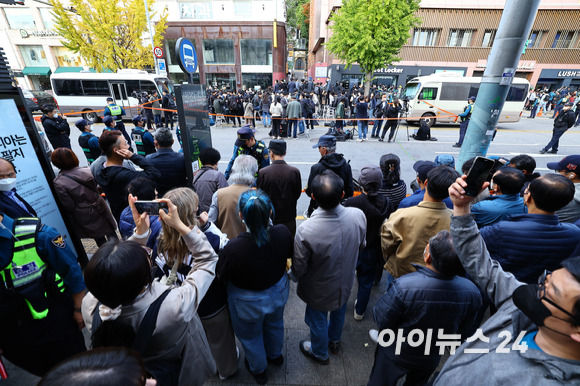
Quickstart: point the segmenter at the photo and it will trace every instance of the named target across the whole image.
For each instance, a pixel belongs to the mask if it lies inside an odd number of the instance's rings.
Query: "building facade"
[[[417,15],[424,22],[411,32],[411,36],[398,55],[402,60],[394,65],[376,71],[374,83],[399,86],[404,86],[408,80],[416,76],[445,72],[452,72],[465,76],[482,76],[500,22],[505,0],[491,0],[481,4],[460,0],[422,0]],[[575,90],[580,88],[580,3],[574,3],[564,0],[542,0],[529,37],[529,43],[518,64],[516,76],[526,78],[533,86],[554,89],[565,86]],[[325,48],[324,44],[332,36],[330,16],[340,8],[341,0],[311,0],[311,7],[309,54],[309,76],[327,75],[332,83],[342,82],[346,87],[360,82],[364,79],[359,67],[355,65],[349,70]]]
[[[189,39],[195,46],[198,59],[198,70],[195,79],[208,86],[223,88],[238,89],[259,87],[264,88],[271,86],[275,80],[285,78],[287,53],[286,34],[286,5],[284,0],[227,0],[221,1],[204,0],[200,1],[158,1],[157,6],[166,8],[169,15],[164,43],[170,79],[177,81],[186,80],[176,61],[174,49],[177,39],[181,37]]]
[[[12,5],[0,5],[0,38],[15,79],[21,87],[36,90],[50,90],[50,84],[49,77],[51,73],[81,71],[84,64],[80,56],[69,51],[60,41],[60,37],[53,29],[53,19],[48,6],[33,2],[26,2],[26,6]]]

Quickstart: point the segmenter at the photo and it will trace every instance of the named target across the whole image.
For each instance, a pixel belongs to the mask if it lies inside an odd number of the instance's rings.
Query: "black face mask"
[[[512,295],[513,301],[517,308],[523,312],[536,326],[540,327],[544,326],[544,322],[547,317],[552,316],[551,312],[537,296],[538,285],[529,284],[527,285],[523,285],[516,289]]]

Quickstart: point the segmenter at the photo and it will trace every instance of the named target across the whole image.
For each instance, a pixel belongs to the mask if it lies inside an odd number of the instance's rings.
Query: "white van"
[[[436,122],[447,123],[459,122],[455,117],[450,115],[462,113],[467,103],[467,99],[472,96],[477,96],[481,82],[482,77],[459,77],[455,75],[438,75],[433,75],[417,77],[409,81],[401,93],[400,99],[407,102],[408,109],[407,118],[408,123],[418,123],[419,119],[425,119],[430,127]],[[519,122],[528,92],[529,82],[524,78],[514,78],[509,90],[502,110],[499,117],[498,123],[513,122]]]
[[[107,97],[112,97],[117,105],[122,106],[126,113],[125,118],[130,118],[139,113],[140,108],[136,107],[141,102],[137,99],[143,91],[151,94],[156,90],[160,98],[164,90],[173,93],[173,85],[168,78],[141,70],[123,69],[113,73],[94,73],[90,72],[68,73],[55,73],[50,76],[54,96],[58,103],[60,112],[64,114],[81,115],[84,119],[95,122],[103,116],[103,112],[93,112],[93,110],[102,110],[107,105],[106,101]]]

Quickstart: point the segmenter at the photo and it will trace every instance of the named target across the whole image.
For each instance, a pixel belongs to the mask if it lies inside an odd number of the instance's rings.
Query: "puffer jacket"
[[[132,236],[135,225],[130,207],[126,207],[121,214],[119,224],[119,230],[123,238],[126,239]],[[146,246],[153,249],[156,245],[157,239],[159,235],[162,228],[162,224],[158,215],[150,215],[150,227],[151,233],[146,244]]]

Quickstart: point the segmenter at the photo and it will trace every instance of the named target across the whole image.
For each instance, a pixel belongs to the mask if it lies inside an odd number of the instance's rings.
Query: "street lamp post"
[[[154,51],[155,46],[154,41],[154,36],[152,28],[148,9],[148,5],[147,0],[144,0],[145,9],[147,22],[150,35],[151,43],[151,53],[154,57],[154,65],[156,74],[159,75],[159,69],[158,67],[156,58],[153,51]]]

